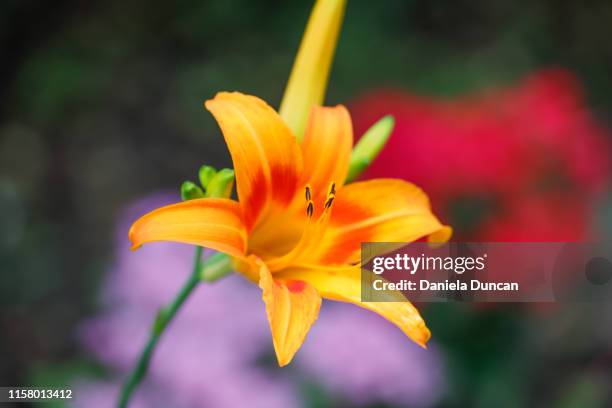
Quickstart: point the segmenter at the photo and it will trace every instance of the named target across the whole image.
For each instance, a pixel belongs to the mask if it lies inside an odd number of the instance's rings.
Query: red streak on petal
[[[375,226],[357,229],[345,234],[340,235],[333,241],[332,245],[322,257],[320,261],[323,264],[334,265],[346,263],[353,254],[360,249],[362,242],[370,242],[375,235]]]
[[[275,201],[285,206],[290,204],[294,197],[298,184],[299,178],[295,168],[286,166],[272,166],[270,170]]]
[[[359,222],[372,216],[373,212],[366,207],[357,203],[350,202],[342,199],[342,193],[340,192],[337,199],[334,204],[333,212],[329,223],[335,226],[344,226]]]
[[[293,281],[289,281],[285,282],[285,286],[287,287],[290,292],[297,293],[302,292],[306,287],[306,283],[302,281],[298,281],[292,280]]]
[[[336,201],[335,201],[330,223],[331,230],[329,232],[333,234],[333,242],[329,242],[330,247],[326,248],[326,252],[321,258],[320,262],[324,264],[343,264],[359,249],[362,242],[370,242],[375,235],[376,226],[364,227],[350,230],[344,233],[334,234],[334,227],[339,228],[347,227],[365,220],[374,215],[372,211],[363,203],[343,199],[341,190]]]
[[[240,197],[241,203],[243,207],[245,222],[248,231],[250,231],[256,222],[261,211],[263,210],[268,192],[268,187],[264,175],[260,172],[251,179],[247,197]]]

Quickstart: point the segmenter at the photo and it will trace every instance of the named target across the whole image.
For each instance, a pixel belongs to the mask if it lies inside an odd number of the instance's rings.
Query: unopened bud
[[[228,198],[231,196],[235,175],[234,171],[231,169],[222,169],[216,173],[212,179],[208,184],[206,190],[206,197]]]
[[[361,175],[374,160],[378,155],[388,140],[394,127],[395,121],[392,115],[387,115],[378,121],[367,130],[354,148],[351,155],[348,175],[346,181],[352,181]]]
[[[217,173],[216,169],[214,167],[206,165],[202,165],[204,166],[201,166],[198,173],[200,184],[202,188],[206,189],[208,185]]]
[[[181,198],[185,201],[194,199],[203,198],[204,194],[202,189],[194,183],[190,181],[184,181],[181,186]]]

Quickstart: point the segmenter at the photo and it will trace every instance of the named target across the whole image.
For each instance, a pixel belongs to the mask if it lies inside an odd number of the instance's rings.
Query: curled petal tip
[[[134,233],[135,235],[134,229],[134,225],[132,225],[129,230],[128,233],[128,238],[130,242],[130,250],[134,251],[138,249],[142,245],[140,245],[135,242]]]
[[[453,232],[453,228],[447,225],[443,225],[439,230],[429,235],[427,241],[434,247],[445,243],[449,241],[452,236]]]
[[[423,326],[423,338],[420,340],[415,340],[416,343],[424,349],[427,350],[428,348],[427,343],[431,337],[431,333],[429,329],[424,325]]]

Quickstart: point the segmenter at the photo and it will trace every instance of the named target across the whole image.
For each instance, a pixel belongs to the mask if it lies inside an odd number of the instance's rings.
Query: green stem
[[[192,272],[187,281],[170,305],[161,309],[153,325],[149,339],[145,347],[140,356],[136,365],[124,384],[121,392],[118,406],[121,408],[126,408],[131,397],[138,386],[146,375],[152,355],[161,335],[169,323],[200,281],[202,247],[197,247]]]
[[[216,281],[232,273],[233,269],[230,257],[222,253],[215,253],[208,258],[206,264],[202,266],[200,273],[200,279],[204,282],[211,283]]]

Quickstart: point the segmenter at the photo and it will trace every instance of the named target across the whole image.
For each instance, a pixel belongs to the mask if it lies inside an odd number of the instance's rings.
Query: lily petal
[[[331,182],[335,182],[337,188],[343,185],[347,175],[353,142],[353,133],[350,115],[344,106],[340,105],[334,107],[312,107],[304,139],[301,145],[304,159],[304,172],[312,189],[314,203],[318,203],[325,199]]]
[[[317,291],[310,285],[300,280],[287,280],[281,281],[273,279],[272,275],[268,269],[262,261],[257,261],[260,272],[259,285],[263,292],[262,296],[265,304],[272,335],[273,343],[278,362],[281,367],[288,364],[302,344],[311,326],[318,316],[321,303],[321,298]]]
[[[358,266],[335,267],[321,268],[314,267],[304,268],[295,268],[274,274],[279,279],[300,279],[314,287],[323,297],[327,299],[352,303],[356,305],[377,313],[398,327],[410,338],[424,348],[431,334],[417,309],[404,296],[401,292],[383,292],[389,297],[389,301],[361,302],[361,272]]]
[[[279,112],[300,141],[303,135],[310,110],[313,106],[322,105],[339,32],[342,22],[346,0],[318,0],[313,9],[298,52],[283,98]]]
[[[243,224],[240,206],[236,201],[218,198],[205,198],[191,200],[159,208],[143,216],[132,225],[129,232],[129,236],[133,250],[145,243],[157,241],[170,241],[186,243],[208,247],[228,254],[237,257],[243,256],[246,250],[247,241],[246,230]]]
[[[334,205],[329,225],[316,254],[308,254],[308,263],[333,264],[356,263],[360,258],[360,243],[365,242],[411,242],[432,234],[431,242],[442,242],[449,239],[452,230],[443,224],[432,214],[428,198],[422,190],[411,183],[395,179],[376,179],[362,182],[351,183],[339,190]]]
[[[213,114],[220,126],[231,155],[236,173],[236,181],[239,200],[243,210],[246,228],[250,231],[260,218],[264,216],[271,202],[286,208],[295,195],[302,172],[302,161],[301,152],[296,140],[289,129],[277,113],[261,99],[236,92],[231,93],[221,92],[216,95],[214,99],[205,102],[206,108]]]

